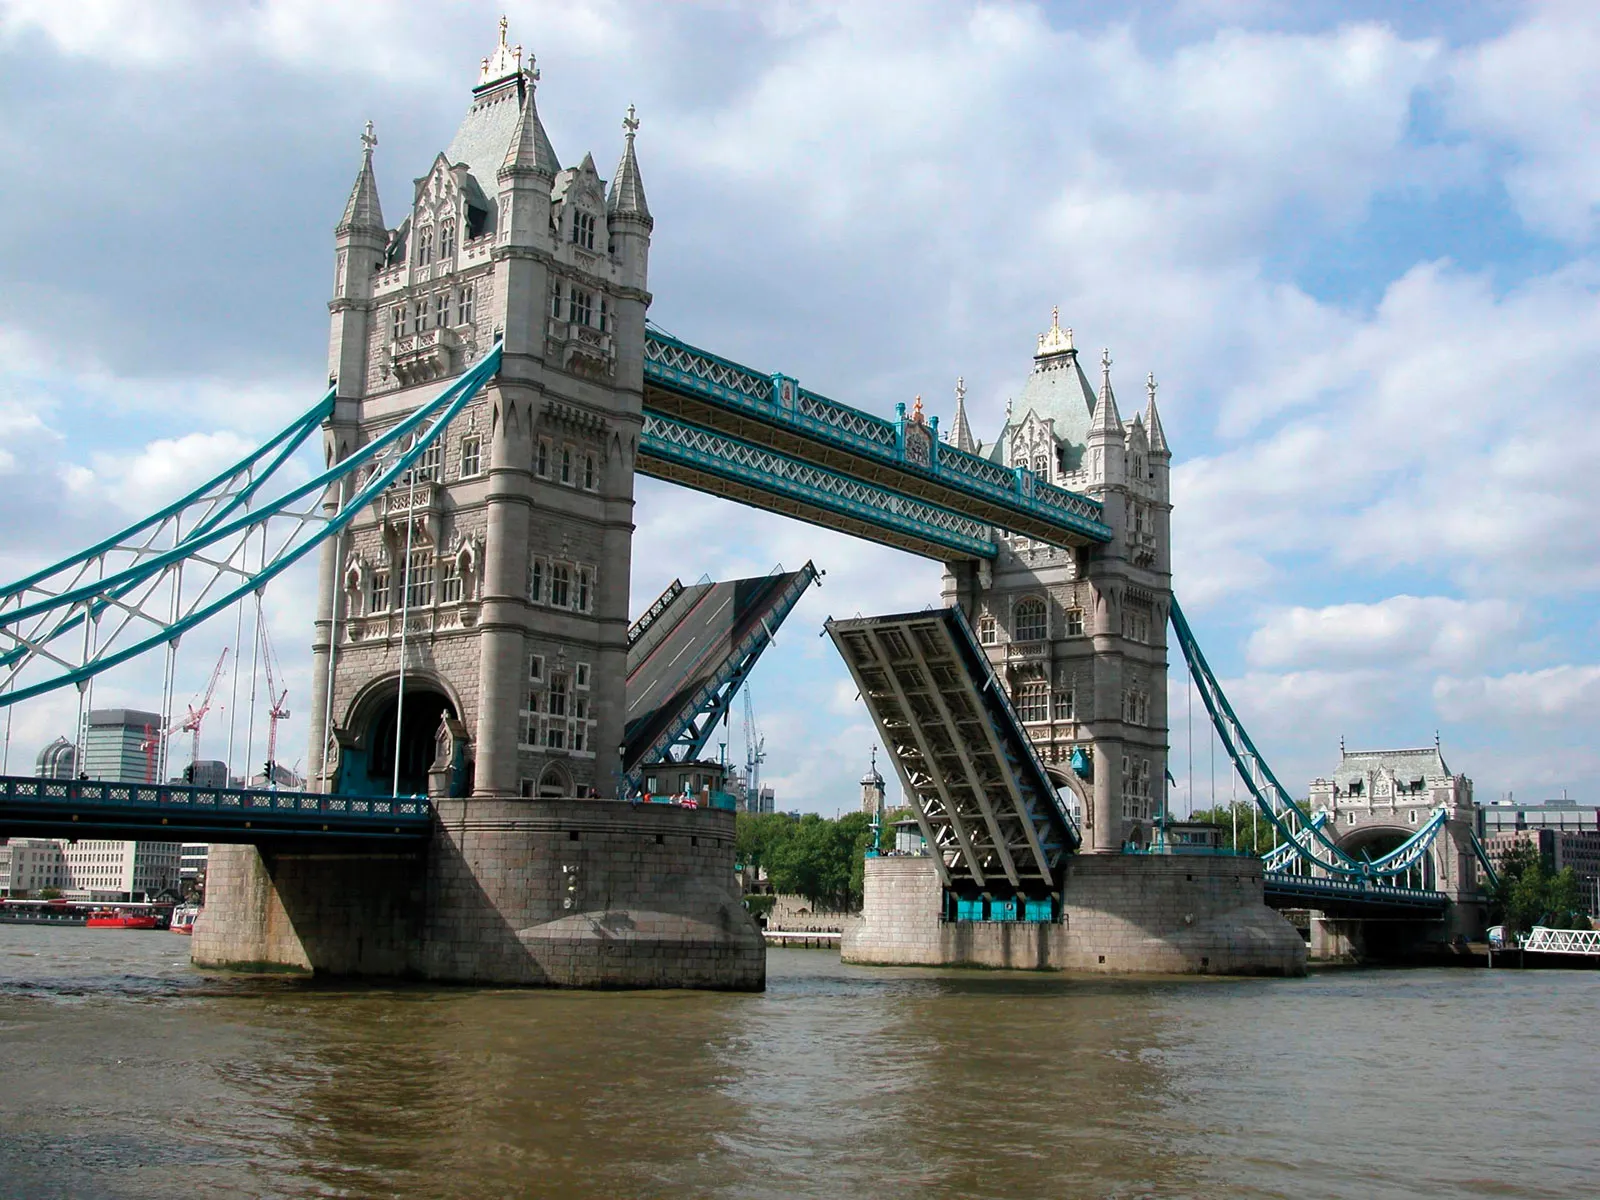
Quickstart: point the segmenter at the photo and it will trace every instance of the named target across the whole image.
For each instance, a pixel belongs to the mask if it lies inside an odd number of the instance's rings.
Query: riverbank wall
[[[426,848],[408,854],[214,845],[208,870],[207,903],[193,934],[192,960],[203,967],[292,970],[337,976],[412,978],[470,984],[605,988],[681,988],[760,991],[766,980],[762,933],[742,905],[733,867],[734,816],[717,810],[585,800],[497,800],[435,799],[435,834]]]
[[[1306,946],[1298,931],[1263,902],[1261,864],[1253,858],[1173,855],[1080,855],[1071,862],[1062,892],[1059,922],[950,921],[942,919],[943,891],[931,857],[886,857],[867,860],[863,913],[846,924],[841,942],[842,960],[856,964],[955,966],[1095,972],[1293,976],[1305,972]]]

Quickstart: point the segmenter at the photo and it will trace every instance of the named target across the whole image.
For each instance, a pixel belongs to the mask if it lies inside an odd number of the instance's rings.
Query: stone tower
[[[1028,382],[995,441],[970,447],[994,461],[1100,500],[1114,538],[1107,544],[1070,551],[1004,534],[995,562],[948,565],[944,582],[944,602],[962,606],[1053,777],[1079,800],[1085,850],[1114,853],[1127,843],[1148,844],[1152,822],[1161,812],[1167,766],[1166,634],[1170,595],[1170,455],[1156,407],[1156,383],[1150,376],[1145,412],[1123,421],[1112,389],[1109,352],[1102,356],[1099,387],[1092,387],[1079,362],[1071,331],[1056,321],[1040,336]],[[952,438],[972,442],[961,387]]]
[[[416,409],[503,339],[501,371],[403,479],[324,550],[314,661],[310,767],[313,785],[359,794],[420,791],[485,797],[613,795],[620,770],[635,454],[640,426],[648,254],[653,226],[633,145],[638,123],[629,109],[620,161],[608,188],[590,156],[563,170],[535,108],[538,71],[508,39],[503,19],[498,44],[482,63],[466,114],[448,147],[417,180],[396,228],[384,223],[373,168],[375,140],[368,125],[360,170],[336,233],[329,370],[337,382],[336,409],[326,428],[328,456],[340,458]]]
[[[885,809],[885,780],[876,767],[876,749],[874,745],[869,769],[860,780],[862,811],[871,817],[882,819]]]

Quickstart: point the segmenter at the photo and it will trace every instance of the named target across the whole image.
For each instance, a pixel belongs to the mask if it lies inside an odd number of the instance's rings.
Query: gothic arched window
[[[442,260],[449,257],[454,253],[454,240],[455,236],[454,223],[450,218],[441,222],[439,234],[439,255]]]
[[[1040,641],[1045,639],[1047,635],[1046,611],[1043,602],[1035,598],[1027,598],[1018,603],[1015,611],[1014,636],[1017,641]]]
[[[418,265],[426,265],[432,261],[434,248],[434,228],[430,225],[422,228],[418,235],[418,244],[417,261]]]
[[[551,763],[545,769],[540,777],[538,785],[538,797],[543,798],[562,798],[571,795],[571,785],[566,773],[559,764]]]

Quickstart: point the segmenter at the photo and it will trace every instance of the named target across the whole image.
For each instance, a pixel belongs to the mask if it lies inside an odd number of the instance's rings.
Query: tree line
[[[753,877],[763,868],[774,892],[801,896],[813,905],[844,911],[858,909],[862,902],[865,854],[872,842],[871,818],[864,812],[854,812],[832,820],[815,814],[739,814],[736,819],[736,863]]]

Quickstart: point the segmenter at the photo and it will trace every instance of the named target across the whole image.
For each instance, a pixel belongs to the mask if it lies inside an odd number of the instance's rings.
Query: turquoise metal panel
[[[866,483],[816,465],[671,417],[647,412],[641,436],[639,456],[683,466],[903,534],[954,552],[955,556],[996,557],[998,550],[989,535],[989,526],[977,520],[875,484]]]

